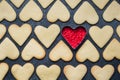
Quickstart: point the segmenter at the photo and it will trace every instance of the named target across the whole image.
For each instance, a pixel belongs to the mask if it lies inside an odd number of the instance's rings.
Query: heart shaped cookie
[[[120,63],[118,66],[118,71],[120,74]]]
[[[65,27],[64,29],[63,27],[62,34],[63,38],[68,42],[73,49],[76,49],[80,44],[80,42],[81,44],[84,39],[86,35],[86,33],[87,33],[85,28],[83,27],[78,27],[75,29],[73,29],[69,27]]]
[[[104,28],[99,28],[98,26],[94,26],[90,28],[89,33],[91,37],[94,41],[100,48],[104,47],[105,44],[109,41],[113,34],[113,28],[112,27],[107,25],[107,26],[102,27]]]
[[[0,63],[0,80],[4,80],[4,78],[7,73],[9,69],[9,67],[7,63]]]
[[[14,60],[17,59],[19,55],[19,51],[15,45],[9,38],[5,38],[1,44],[0,45],[0,60],[5,60],[3,59],[7,58]],[[9,46],[8,47],[8,45],[9,45]]]
[[[0,24],[0,39],[2,39],[6,32],[6,27],[2,24]]]
[[[70,18],[70,13],[66,7],[61,1],[62,0],[56,0],[56,1],[53,5],[49,11],[47,15],[47,18],[49,22],[57,22],[55,21],[59,20],[63,22],[65,22],[69,20]],[[58,12],[58,10],[59,10],[59,11]]]
[[[54,0],[38,0],[40,4],[41,4],[43,8],[47,8]]]
[[[14,24],[13,24],[9,27],[8,31],[10,35],[16,42],[17,43],[18,43],[21,47],[30,35],[32,31],[32,27],[28,24],[23,24],[20,28],[18,25]]]
[[[27,63],[23,66],[22,66],[18,64],[13,65],[11,71],[16,80],[29,80],[29,79],[32,75],[34,71],[34,67],[31,63]]]
[[[33,1],[35,0],[29,0],[29,1],[22,10],[19,15],[20,19],[23,21],[27,21],[31,19],[35,20],[36,21],[40,21],[42,19],[43,15],[42,11],[41,10],[38,5]]]
[[[49,68],[43,65],[41,65],[37,67],[36,72],[38,76],[40,79],[41,80],[57,80],[60,74],[61,70],[59,66],[55,65],[50,66]]]
[[[115,0],[113,0],[113,1],[107,8],[103,14],[103,16],[104,20],[109,22],[115,19],[119,21],[120,21],[120,4]]]
[[[32,59],[33,57],[37,59],[43,59],[45,56],[45,51],[41,45],[34,39],[32,38],[29,42],[25,47],[22,52],[21,55],[23,59],[23,60],[28,61]]]
[[[85,75],[87,71],[87,67],[85,65],[81,64],[79,65],[78,66],[74,68],[73,66],[69,65],[65,66],[64,69],[64,73],[68,80],[82,80],[82,79]]]
[[[83,62],[87,60],[87,59],[93,62],[97,62],[99,59],[99,53],[92,43],[88,40],[86,40],[86,41],[82,46],[77,52],[76,54],[76,58],[79,62]],[[94,57],[93,58],[93,56],[94,56]]]
[[[49,48],[58,35],[60,33],[60,29],[58,25],[54,24],[51,25],[47,28],[46,28],[42,26],[37,26],[34,31],[39,40],[43,43],[46,48]]]
[[[103,54],[104,59],[109,61],[113,59],[114,58],[116,58],[120,60],[120,42],[118,42],[118,40],[114,38],[109,44],[104,51]]]
[[[119,37],[120,37],[120,25],[118,26],[116,31]]]
[[[110,79],[114,73],[114,67],[111,65],[106,65],[102,68],[96,65],[92,67],[91,72],[95,79],[98,80],[110,80]]]
[[[69,47],[61,40],[62,41],[59,41],[57,45],[52,49],[49,55],[49,58],[53,61],[57,61],[61,59],[65,61],[70,61],[72,59],[73,55],[73,54]]]
[[[25,0],[9,0],[18,8],[19,8]]]
[[[92,0],[96,5],[99,9],[103,9],[109,1],[110,0]]]
[[[2,0],[0,3],[0,21],[4,20],[5,19],[9,21],[14,21],[16,18],[16,13],[12,7],[10,6],[6,0]]]
[[[85,22],[86,21],[91,24],[96,24],[98,22],[99,18],[98,14],[97,13],[93,7],[91,7],[93,6],[89,4],[91,3],[89,3],[86,1],[85,1],[76,12],[74,16],[74,20],[77,24],[81,24]]]
[[[81,1],[82,0],[65,0],[72,9],[74,9]]]

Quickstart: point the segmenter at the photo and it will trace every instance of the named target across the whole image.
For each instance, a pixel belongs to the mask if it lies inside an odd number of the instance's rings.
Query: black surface
[[[107,64],[110,64],[114,66],[115,70],[115,72],[111,79],[112,80],[120,80],[120,75],[117,70],[118,65],[120,62],[119,60],[115,59],[111,61],[108,62],[103,59],[102,53],[106,47],[114,37],[115,38],[120,41],[120,39],[117,34],[116,31],[117,26],[120,25],[120,22],[116,20],[114,20],[111,22],[107,22],[103,20],[102,15],[104,11],[107,7],[113,0],[110,0],[109,2],[103,10],[101,10],[97,7],[96,6],[91,0],[82,0],[82,1],[73,11],[64,0],[61,0],[67,7],[69,10],[71,14],[71,17],[69,21],[65,23],[63,23],[60,21],[55,22],[56,25],[57,23],[60,27],[61,29],[61,31],[64,26],[71,26],[73,28],[77,28],[75,27],[81,26],[85,27],[87,31],[87,36],[83,42],[84,44],[85,40],[89,39],[94,45],[98,50],[100,54],[100,60],[98,62],[94,63],[93,63],[89,61],[88,60],[82,63],[77,62],[76,58],[75,60],[75,55],[78,50],[79,49],[73,50],[66,41],[62,38],[61,33],[54,42],[49,49],[47,49],[43,46],[46,51],[46,57],[42,60],[37,60],[33,58],[32,60],[28,61],[29,62],[33,64],[36,70],[36,68],[37,66],[42,64],[48,66],[53,65],[51,64],[56,64],[60,66],[61,68],[61,73],[58,80],[67,80],[64,75],[63,72],[63,70],[64,66],[69,64],[75,66],[77,66],[79,64],[83,64],[87,66],[88,70],[88,71],[83,80],[95,80],[92,75],[90,70],[92,66],[97,65],[101,66],[101,67]],[[98,23],[96,24],[94,24],[100,27],[104,27],[102,26],[108,25],[112,26],[114,29],[114,33],[112,37],[108,43],[102,48],[100,49],[93,41],[89,35],[89,28],[94,25],[90,25],[86,22],[80,25],[75,24],[75,22],[73,20],[73,16],[76,11],[84,1],[88,1],[96,10],[100,18]],[[61,60],[54,62],[50,61],[49,56],[48,58],[49,53],[60,40],[64,40],[65,43],[69,46],[73,52],[74,56],[72,60],[69,62],[65,62]],[[25,23],[29,23],[33,28],[33,30],[34,32],[34,28],[38,25],[46,26],[47,27],[53,23],[48,22],[46,18],[47,13],[50,8],[53,4],[52,4],[46,9],[43,9],[40,4],[39,4],[37,0],[35,0],[35,1],[42,10],[44,14],[44,18],[40,21],[38,22],[31,20],[30,20],[26,22],[22,22],[19,18],[19,14],[22,9],[29,0],[25,0],[25,1],[22,6],[18,9],[9,1],[11,0],[7,0],[10,4],[16,11],[18,15],[16,20],[12,22],[7,22],[9,21],[4,20],[1,22],[0,23],[5,24],[7,28],[12,24],[16,24],[20,26]],[[25,65],[23,64],[27,63],[19,56],[20,57],[16,60],[14,61],[7,59],[6,59],[3,61],[0,62],[5,62],[9,64],[10,68],[9,71],[4,80],[15,80],[10,71],[11,67],[15,64]],[[7,32],[2,40],[0,40],[1,43],[5,37],[9,37],[15,44],[19,49],[20,51],[21,52],[26,45],[30,40],[32,38],[34,38],[41,44],[39,40],[37,38],[33,32],[28,39],[22,47],[18,46],[15,42],[10,36],[8,32],[7,30]],[[39,80],[39,78],[37,76],[35,71],[34,70],[34,74],[32,75],[30,80]],[[120,0],[116,0],[119,2],[120,4]],[[79,48],[80,48],[82,44],[78,47]],[[53,0],[55,1],[53,3],[56,1],[57,0]]]

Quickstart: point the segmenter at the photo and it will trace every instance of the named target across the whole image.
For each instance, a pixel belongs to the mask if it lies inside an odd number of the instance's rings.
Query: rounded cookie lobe
[[[7,73],[9,69],[9,67],[7,63],[0,63],[0,80],[3,80]]]

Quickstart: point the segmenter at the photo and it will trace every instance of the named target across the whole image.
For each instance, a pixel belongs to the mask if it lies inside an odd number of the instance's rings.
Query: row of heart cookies
[[[92,0],[96,5],[98,8],[103,9],[109,1],[110,0]],[[82,1],[80,0],[65,0],[68,5],[73,9]],[[38,1],[41,5],[43,8],[47,8],[54,0],[38,0]],[[25,0],[9,0],[18,8],[22,5]]]
[[[27,43],[27,44],[24,48],[21,53],[21,56],[23,60],[28,61],[32,59],[33,58],[39,59],[39,60],[44,58],[46,54],[46,53],[43,47],[33,38]],[[92,62],[97,62],[99,60],[100,56],[99,52],[98,51],[94,45],[88,40],[86,40],[84,44],[80,47],[76,54],[76,57],[77,61],[82,62],[86,62],[84,61],[88,60]],[[61,59],[61,60],[68,61],[72,60],[73,56],[73,54],[69,47],[61,40],[60,40],[54,48],[50,51],[49,56],[50,60],[53,61],[57,61]],[[18,58],[20,54],[19,50],[18,49],[14,43],[8,38],[6,38],[2,41],[4,42],[1,42],[0,47],[0,60],[4,60],[4,59],[8,58],[12,60],[14,60]],[[120,59],[120,44],[117,40],[117,39],[114,38],[106,48],[103,52],[103,56],[105,60],[110,61],[114,58],[118,59],[119,61]]]
[[[48,67],[44,65],[39,65],[36,69],[37,76],[42,80],[57,80],[61,72],[61,68],[57,65],[53,64],[55,65],[52,65]],[[32,75],[34,71],[35,70],[33,65],[31,63],[27,63],[22,66],[18,64],[14,64],[11,69],[11,72],[15,79],[20,80],[29,80],[29,79]],[[87,72],[87,67],[83,64],[79,64],[79,65],[75,67],[71,65],[66,65],[63,70],[64,74],[68,80],[82,80],[85,76]],[[107,80],[111,79],[112,75],[113,75],[115,70],[113,66],[108,64],[103,67],[97,66],[99,65],[94,65],[91,69],[91,73],[96,80]],[[9,69],[9,67],[7,63],[0,63],[0,80],[3,80]],[[120,65],[118,65],[118,71],[120,74]]]
[[[75,13],[74,17],[74,21],[78,24],[81,24],[87,21],[87,22],[91,24],[95,24],[99,21],[99,17],[96,11],[89,2],[85,1],[83,3],[78,9]],[[61,1],[62,0],[57,0],[54,4],[50,9],[47,14],[47,18],[49,22],[57,22],[55,21],[59,20],[63,22],[65,22],[69,20],[70,18],[70,13],[68,9],[66,7]],[[33,1],[35,0],[30,0],[25,6],[22,10],[19,15],[19,18],[23,21],[27,21],[31,19],[35,20],[36,21],[40,21],[42,19],[43,15],[43,13],[39,6]],[[108,7],[103,14],[103,16],[104,20],[110,22],[115,19],[119,21],[120,21],[120,4],[115,0],[113,0],[111,4]],[[0,3],[1,4],[0,7],[0,21],[4,20],[5,19],[9,21],[13,21],[15,20],[17,15],[16,14],[16,13],[12,7],[8,4],[6,0],[2,0]],[[96,0],[92,0],[96,3],[98,2]],[[104,0],[102,4],[104,5]],[[69,0],[67,1],[70,2]],[[60,11],[57,11],[58,10]]]
[[[34,32],[37,37],[46,48],[49,48],[57,37],[59,35],[60,31],[60,27],[56,24],[53,24],[51,25],[47,28],[46,28],[42,26],[36,26],[34,30]],[[84,27],[80,27],[82,26],[75,28],[77,29],[73,29],[68,26],[67,26],[62,29],[62,35],[64,39],[68,42],[73,49],[76,49],[83,40],[85,37],[87,32]],[[94,42],[101,48],[103,48],[108,41],[109,41],[112,36],[114,32],[113,28],[111,26],[107,25],[102,28],[97,27],[99,26],[92,26],[89,31],[89,33]],[[18,25],[14,24],[13,24],[9,26],[8,31],[10,35],[16,43],[20,46],[22,46],[28,38],[32,32],[32,27],[28,24],[23,24],[20,28]],[[0,39],[2,39],[6,32],[7,31],[5,26],[2,24],[0,24]],[[119,24],[116,30],[117,33],[120,38],[120,26]],[[107,32],[106,33],[106,34],[103,33]],[[72,40],[73,39],[75,40]]]

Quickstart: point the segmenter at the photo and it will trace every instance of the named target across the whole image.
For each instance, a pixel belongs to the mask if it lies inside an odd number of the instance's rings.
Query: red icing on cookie
[[[83,40],[85,38],[86,34],[87,33],[85,28],[80,26],[80,27],[75,28],[77,29],[73,29],[68,26],[64,27],[62,31],[62,35],[64,38],[70,45],[73,49],[76,49],[80,44]]]

